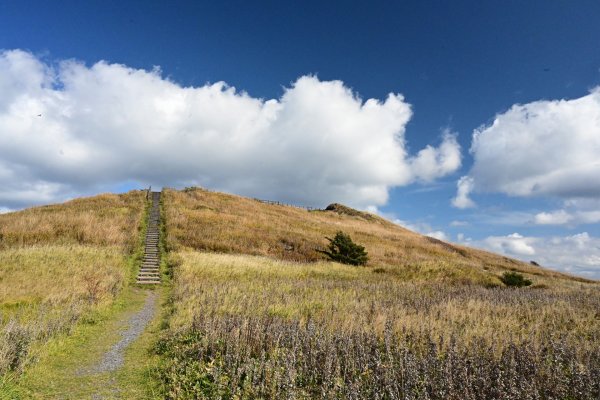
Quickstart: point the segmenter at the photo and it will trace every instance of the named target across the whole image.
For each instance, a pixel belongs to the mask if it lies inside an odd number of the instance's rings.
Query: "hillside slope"
[[[315,250],[325,248],[328,242],[325,237],[332,237],[339,230],[349,234],[354,241],[365,246],[370,256],[369,266],[382,269],[388,273],[408,279],[436,279],[472,282],[494,285],[500,283],[496,276],[509,269],[537,277],[539,284],[547,279],[584,280],[487,252],[444,242],[412,232],[375,215],[354,210],[341,205],[334,205],[331,210],[318,210],[310,211],[294,207],[266,204],[253,199],[195,188],[182,191],[165,190],[166,215],[168,236],[167,243],[171,249],[189,249],[219,252],[269,256],[277,259],[304,262],[323,260],[323,255]]]
[[[127,283],[130,276],[132,255],[139,245],[139,228],[145,208],[145,192],[134,191],[121,195],[107,194],[74,200],[61,204],[38,207],[0,215],[0,388],[7,375],[18,376],[29,362],[35,358],[42,345],[58,335],[69,333],[81,319],[111,305]]]
[[[329,210],[308,211],[300,208],[267,204],[243,197],[198,189],[164,190],[162,208],[167,247],[163,314],[136,350],[147,363],[135,376],[135,388],[156,387],[155,397],[173,399],[220,398],[310,399],[327,398],[421,398],[438,399],[565,398],[594,399],[600,397],[600,285],[483,251],[446,243],[414,233],[379,217],[336,204]],[[133,307],[131,285],[146,203],[144,192],[136,191],[120,195],[102,195],[0,216],[0,398],[24,369],[30,391],[46,385],[72,354],[60,354],[56,363],[30,363],[56,337],[63,338],[89,323],[92,341],[106,336],[118,323],[95,320],[95,315],[112,306]],[[365,268],[328,262],[318,250],[340,229],[365,246],[371,259]],[[520,271],[535,283],[524,289],[505,288],[498,278],[506,270]],[[63,375],[79,381],[77,359]],[[91,349],[74,340],[73,349],[81,355]],[[61,389],[69,390],[68,378]],[[130,398],[145,398],[142,392]]]
[[[188,189],[183,191],[165,190],[164,200],[169,268],[173,284],[164,330],[156,347],[163,360],[158,374],[166,399],[229,398],[252,399],[392,398],[415,399],[520,399],[525,398],[596,399],[600,394],[600,317],[600,285],[482,251],[445,243],[408,231],[381,218],[337,205],[326,211],[308,211],[200,189]],[[365,246],[371,258],[366,268],[328,262],[319,251],[339,229],[349,234],[357,242]],[[519,270],[535,282],[532,287],[517,289],[505,287],[498,278],[506,270]]]

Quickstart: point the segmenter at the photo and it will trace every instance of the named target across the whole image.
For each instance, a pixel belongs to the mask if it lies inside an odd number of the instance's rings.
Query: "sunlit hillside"
[[[148,204],[145,192],[135,191],[120,195],[103,195],[0,215],[0,394],[8,398],[51,398],[58,393],[95,394],[118,387],[131,398],[197,399],[202,398],[246,399],[397,398],[459,399],[550,398],[596,399],[600,392],[600,317],[600,284],[486,252],[448,243],[414,233],[377,216],[336,204],[327,210],[305,210],[197,188],[178,190],[165,189],[161,201],[162,286],[154,293],[162,299],[156,303],[155,321],[121,370],[112,374],[80,374],[79,359],[94,363],[127,322],[131,311],[142,304],[153,289],[132,286],[139,263]],[[331,262],[321,251],[339,230],[366,248],[370,259],[364,267]],[[508,288],[500,278],[506,272],[517,272],[533,282],[530,287]],[[64,344],[64,338],[82,335],[82,326],[93,326],[94,333]]]
[[[328,242],[326,237],[332,237],[339,230],[348,233],[357,242],[365,246],[370,258],[368,267],[377,268],[380,272],[405,279],[414,279],[458,281],[495,285],[501,282],[496,278],[506,270],[518,271],[536,277],[535,281],[541,285],[548,279],[583,280],[491,253],[445,242],[410,231],[373,214],[362,212],[337,204],[330,210],[306,210],[301,208],[267,204],[248,198],[194,188],[182,191],[166,190],[167,243],[172,250],[185,249],[266,256],[288,261],[311,262],[325,259],[318,250],[325,248]]]
[[[140,225],[145,207],[145,192],[135,191],[123,195],[106,194],[88,198],[77,199],[63,204],[37,207],[17,212],[0,215],[0,376],[11,373],[18,375],[24,366],[36,359],[36,349],[56,335],[68,333],[81,317],[111,303],[127,283],[131,266],[129,260],[138,245]]]
[[[166,190],[164,202],[169,265],[174,284],[164,331],[156,348],[164,361],[157,374],[168,399],[225,398],[314,399],[327,398],[361,399],[370,398],[446,399],[563,398],[592,399],[600,393],[600,382],[595,378],[600,370],[600,287],[594,283],[481,251],[457,246],[416,234],[378,217],[337,205],[331,211],[309,211],[299,208],[267,204],[251,199],[199,189]],[[365,267],[332,263],[318,250],[326,247],[327,239],[341,229],[366,248],[371,259]],[[508,288],[498,279],[505,271],[518,271],[534,282],[529,288]]]

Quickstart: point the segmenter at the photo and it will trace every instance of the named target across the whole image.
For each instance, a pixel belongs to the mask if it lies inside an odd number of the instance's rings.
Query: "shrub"
[[[506,286],[519,287],[529,286],[533,283],[531,280],[524,278],[522,274],[515,272],[505,272],[500,279]]]
[[[321,252],[328,256],[331,260],[351,265],[365,265],[369,259],[364,247],[353,242],[349,235],[348,235],[340,231],[338,231],[333,239],[329,238],[326,238],[330,243],[327,250]]]

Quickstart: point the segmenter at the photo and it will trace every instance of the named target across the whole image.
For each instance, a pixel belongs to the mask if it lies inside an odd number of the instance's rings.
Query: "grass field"
[[[371,269],[324,262],[304,264],[256,256],[217,254],[183,251],[171,257],[175,275],[170,325],[156,349],[166,360],[159,374],[167,397],[175,399],[216,398],[334,398],[495,399],[519,398],[595,399],[600,393],[600,286],[564,280],[547,281],[548,288],[528,289],[489,288],[479,285],[417,280],[376,272]]]
[[[102,195],[86,199],[79,199],[59,205],[39,207],[18,212],[0,215],[0,387],[4,387],[17,379],[24,369],[43,352],[45,343],[55,337],[69,333],[81,319],[92,323],[97,313],[109,307],[129,282],[136,252],[139,246],[139,229],[145,206],[145,193],[135,191],[121,195]]]
[[[265,204],[251,199],[199,189],[163,192],[167,258],[164,282],[157,292],[163,301],[161,315],[128,351],[124,367],[115,374],[80,375],[81,365],[93,365],[117,338],[120,324],[144,303],[146,291],[130,286],[140,254],[146,202],[144,192],[99,196],[0,216],[0,398],[84,398],[97,394],[129,398],[210,399],[299,399],[328,398],[351,399],[598,399],[600,392],[600,284],[485,252],[426,238],[376,216],[340,206],[328,212]],[[371,258],[365,267],[357,267],[328,262],[320,251],[340,229],[365,246]],[[505,271],[518,271],[534,282],[530,288],[506,288],[499,278]]]
[[[413,233],[376,216],[341,207],[333,211],[314,211],[264,204],[251,199],[197,189],[166,191],[165,202],[169,261],[174,279],[169,319],[155,350],[164,360],[157,372],[165,397],[175,399],[218,398],[306,399],[310,398],[451,399],[505,399],[511,398],[596,399],[600,394],[600,285],[489,253],[441,242]],[[370,261],[366,267],[354,267],[329,262],[318,252],[339,229],[345,232],[369,251]],[[533,287],[518,289],[505,288],[498,277],[507,270],[519,271],[534,282]]]

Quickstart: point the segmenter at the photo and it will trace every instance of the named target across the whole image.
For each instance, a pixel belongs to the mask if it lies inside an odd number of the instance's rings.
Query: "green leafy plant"
[[[532,282],[531,280],[524,278],[522,274],[515,272],[505,272],[500,279],[506,286],[517,287],[531,286]]]
[[[330,242],[327,250],[321,252],[327,255],[331,260],[350,265],[365,265],[368,260],[368,255],[364,247],[353,242],[349,235],[348,235],[339,230],[333,239],[329,238],[325,238]]]

